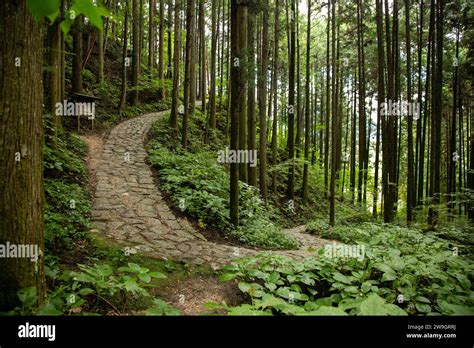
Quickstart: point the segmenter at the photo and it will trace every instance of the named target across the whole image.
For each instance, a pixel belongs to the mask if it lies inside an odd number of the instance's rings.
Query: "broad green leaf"
[[[285,301],[282,299],[274,296],[270,294],[265,294],[262,298],[260,302],[259,301],[259,306],[264,309],[268,307],[276,307],[274,306],[285,304]]]
[[[334,279],[342,283],[347,284],[351,284],[351,279],[348,277],[338,272],[336,272],[333,276]]]
[[[460,283],[464,290],[469,291],[471,286],[471,282],[470,281],[465,275],[461,274],[456,274],[455,276],[456,278],[459,282]]]
[[[138,264],[132,263],[128,263],[128,266],[132,272],[140,272],[141,268]]]
[[[370,282],[367,281],[365,282],[361,285],[361,290],[365,293],[366,293],[371,290],[370,289],[372,285]]]
[[[239,275],[236,273],[223,273],[219,278],[219,279],[221,282],[225,282],[236,278]]]
[[[154,278],[159,279],[164,279],[168,277],[164,274],[160,272],[149,272],[148,275]]]
[[[84,296],[88,295],[95,292],[93,289],[89,288],[83,288],[79,290],[79,294],[80,294]]]
[[[272,272],[267,280],[267,282],[276,283],[280,277],[279,273],[277,272]]]
[[[402,309],[395,305],[391,304],[387,304],[384,299],[376,294],[372,293],[360,304],[359,310],[361,315],[407,315]]]
[[[151,276],[147,274],[140,274],[142,273],[138,274],[139,279],[146,283],[149,283],[151,280]]]
[[[385,272],[382,277],[382,282],[395,280],[397,277],[396,273],[392,272]]]
[[[52,23],[54,21],[59,13],[60,5],[60,0],[27,0],[27,7],[31,12],[36,21],[42,20],[44,17],[48,17]]]
[[[431,306],[427,304],[420,303],[416,303],[415,306],[417,310],[418,311],[422,313],[427,313],[431,312]]]
[[[443,313],[443,314],[454,315],[474,315],[474,307],[464,306],[462,305],[449,303],[443,300],[438,300],[438,304]]]

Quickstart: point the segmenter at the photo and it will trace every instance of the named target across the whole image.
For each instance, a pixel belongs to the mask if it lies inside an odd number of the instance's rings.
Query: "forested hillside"
[[[474,3],[465,0],[5,0],[0,3],[0,309],[3,315],[474,315],[474,244]]]

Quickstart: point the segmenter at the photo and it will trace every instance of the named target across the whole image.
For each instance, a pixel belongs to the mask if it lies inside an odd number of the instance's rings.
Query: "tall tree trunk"
[[[82,68],[83,42],[82,37],[83,17],[81,14],[75,21],[72,34],[73,38],[73,49],[72,74],[72,93],[82,93]]]
[[[247,121],[248,135],[247,133],[248,150],[252,151],[256,150],[256,131],[255,98],[255,44],[255,14],[251,8],[248,11],[247,20],[248,24],[247,29],[247,41],[248,63],[248,88],[247,93],[248,97]],[[250,163],[248,165],[248,183],[256,188],[257,185],[257,175],[256,168],[257,167]]]
[[[415,163],[414,182],[414,199],[413,204],[415,207],[418,203],[418,198],[419,188],[423,186],[423,184],[420,180],[418,176],[419,170],[419,164],[421,145],[421,133],[423,109],[422,108],[423,104],[422,91],[422,62],[423,40],[423,33],[424,13],[423,9],[424,5],[424,1],[420,0],[419,13],[419,24],[417,48],[418,48],[418,64],[417,62],[418,73],[417,80],[418,78],[417,95],[417,101],[420,107],[420,113],[418,116],[416,127]]]
[[[337,89],[336,82],[338,77],[336,73],[336,23],[335,12],[336,5],[335,1],[332,5],[331,22],[332,35],[331,42],[332,72],[331,72],[332,112],[331,110],[332,117],[331,130],[333,139],[331,143],[331,165],[330,188],[330,201],[329,222],[330,226],[334,226],[335,222],[335,202],[336,180],[338,163],[337,158],[337,142],[340,140],[338,136],[338,124],[337,105],[336,94],[337,96]]]
[[[104,33],[102,30],[98,30],[97,34],[98,36],[98,47],[97,45],[98,51],[98,79],[97,81],[100,85],[104,80]]]
[[[206,103],[207,89],[206,85],[207,79],[206,56],[205,19],[205,0],[199,0],[199,21],[200,43],[200,52],[201,62],[200,69],[201,67],[200,88],[201,110],[204,115],[206,112]]]
[[[195,74],[194,53],[195,7],[195,0],[187,0],[186,15],[186,54],[185,65],[184,88],[184,110],[182,132],[182,146],[185,150],[187,147],[188,126],[189,118],[193,116],[194,109],[193,105],[192,94],[195,89],[195,82],[194,78]]]
[[[355,202],[355,185],[356,169],[355,171],[356,165],[356,142],[357,122],[356,99],[356,94],[357,92],[355,87],[357,83],[356,77],[351,85],[352,89],[352,102],[351,111],[352,115],[351,122],[352,127],[351,134],[351,143],[350,166],[350,183],[351,199],[351,203],[354,204]],[[354,73],[355,78],[357,75],[357,73]]]
[[[259,105],[259,122],[260,126],[259,149],[260,156],[259,157],[259,184],[260,192],[265,203],[267,199],[267,183],[266,179],[267,167],[267,122],[266,118],[267,96],[267,77],[268,63],[269,41],[269,33],[268,29],[269,25],[269,18],[268,11],[264,10],[263,13],[262,51],[262,55],[259,74],[258,73]],[[268,7],[268,0],[264,0],[264,6]]]
[[[432,52],[433,44],[432,46],[433,38],[434,21],[435,15],[434,3],[435,2],[431,1],[430,12],[430,17],[428,39],[427,57],[426,61],[427,66],[426,71],[425,94],[425,99],[423,105],[421,109],[421,114],[423,118],[422,127],[422,132],[420,146],[419,165],[418,178],[419,176],[418,185],[418,203],[420,206],[423,202],[423,197],[424,181],[425,177],[424,173],[425,159],[425,152],[426,138],[428,119],[428,112],[430,88],[431,84],[431,62]],[[428,171],[428,165],[427,167],[427,173]],[[425,181],[428,183],[428,180]]]
[[[383,198],[384,222],[392,222],[395,216],[396,192],[397,144],[396,137],[397,121],[396,117],[385,115],[384,118],[383,136],[382,140],[383,154],[382,172],[383,176]],[[387,102],[394,101],[395,77],[394,70],[394,62],[392,42],[390,32],[390,25],[388,5],[388,0],[385,0],[385,9],[387,54],[388,88]],[[394,23],[398,14],[396,2],[394,2]]]
[[[289,200],[293,200],[294,196],[295,164],[295,141],[294,137],[295,125],[295,62],[296,47],[295,46],[296,40],[295,36],[296,32],[296,13],[295,0],[290,0],[291,4],[290,43],[289,70],[289,87],[288,110],[288,153],[289,167],[287,191],[287,197]]]
[[[440,178],[441,156],[441,125],[442,105],[443,63],[443,40],[444,36],[443,29],[444,5],[442,1],[437,1],[436,4],[436,45],[435,43],[436,50],[433,54],[436,52],[436,69],[433,82],[433,93],[432,126],[431,157],[433,172],[432,170],[430,190],[435,204],[440,202]]]
[[[217,42],[218,38],[216,12],[217,12],[218,0],[212,0],[211,17],[212,24],[211,33],[211,68],[210,66],[211,72],[210,99],[210,105],[209,126],[212,130],[216,128],[216,66],[216,62],[217,58],[215,53],[217,49]],[[222,77],[222,71],[221,74]]]
[[[239,15],[242,15],[240,7],[237,0],[230,0],[230,24],[231,46],[231,64],[230,81],[231,85],[230,104],[230,109],[229,109],[231,125],[230,126],[230,150],[237,151],[239,147],[239,106],[240,94],[244,93],[244,89],[242,85],[240,69],[241,69],[241,53],[239,49]],[[234,162],[230,164],[230,221],[235,226],[239,225],[239,164]]]
[[[412,212],[415,200],[414,173],[413,134],[413,115],[408,115],[407,120],[407,172],[407,210],[406,208],[407,216],[407,222],[410,223],[413,219],[413,214]],[[406,43],[407,86],[407,99],[408,105],[412,105],[412,87],[411,64],[411,51],[410,28],[410,0],[405,0],[405,13],[406,25],[405,29]]]
[[[27,8],[25,0],[5,0],[0,3],[0,79],[4,87],[0,89],[0,170],[2,174],[0,178],[0,245],[30,245],[37,248],[37,259],[33,261],[29,258],[0,258],[0,311],[9,310],[21,305],[17,294],[19,290],[29,287],[35,287],[37,292],[36,304],[41,306],[45,297],[44,260],[43,180],[43,131],[42,114],[43,92],[42,79],[43,57],[43,22],[35,21]]]
[[[180,58],[181,54],[180,50],[181,46],[181,25],[180,20],[181,4],[181,0],[175,0],[174,17],[174,38],[173,69],[173,76],[172,99],[171,110],[169,122],[171,127],[177,131],[178,127],[177,123],[178,119],[179,93],[179,82]]]
[[[166,97],[165,92],[166,94],[165,81],[164,83],[165,75],[164,50],[164,37],[165,17],[164,0],[159,0],[160,4],[159,5],[159,32],[158,55],[158,69],[159,79],[161,80],[161,84],[160,97],[164,99]]]
[[[57,137],[58,131],[61,126],[61,115],[57,115],[55,111],[56,109],[56,103],[62,102],[61,96],[62,80],[62,64],[61,57],[62,59],[61,46],[61,32],[59,22],[59,18],[55,22],[48,27],[47,40],[48,47],[47,48],[47,57],[49,68],[47,75],[47,84],[46,88],[47,92],[47,111],[53,115],[54,123],[54,127],[53,146],[57,147]]]
[[[274,76],[272,81],[274,93],[275,95],[273,99],[273,109],[272,132],[271,148],[272,152],[272,164],[274,167],[277,163],[277,153],[278,117],[278,81],[279,75],[278,70],[279,46],[280,24],[279,16],[280,14],[280,0],[275,0],[274,28],[274,38],[273,61],[273,74]],[[276,173],[272,173],[272,188],[273,192],[276,192]]]
[[[244,89],[239,95],[239,110],[240,114],[239,127],[239,150],[247,150],[247,106],[247,94],[246,92],[248,84],[248,72],[247,65],[248,67],[247,36],[247,24],[248,8],[245,6],[239,6],[239,32],[238,36],[239,40],[240,64],[239,71],[241,75],[241,82]],[[248,181],[247,163],[239,163],[239,180],[246,182]]]
[[[122,71],[121,92],[121,96],[119,106],[119,110],[120,114],[125,108],[126,102],[126,97],[127,75],[127,66],[126,61],[127,57],[128,35],[128,18],[129,4],[129,0],[126,0],[125,4],[124,21],[123,37],[122,60]]]
[[[307,16],[307,29],[306,56],[306,71],[305,100],[305,136],[304,159],[305,159],[303,173],[303,201],[306,202],[308,198],[308,167],[309,155],[310,135],[310,131],[312,128],[310,122],[310,52],[310,47],[311,39],[310,35],[311,21],[311,0],[308,0],[307,7],[308,11]]]
[[[366,143],[366,123],[365,100],[365,62],[364,47],[363,24],[364,19],[363,16],[363,6],[362,0],[357,0],[358,38],[358,73],[359,77],[358,82],[358,92],[359,100],[358,98],[359,116],[359,162],[358,185],[358,203],[361,204],[363,200],[364,175],[367,169],[367,163],[365,143]]]
[[[138,105],[138,82],[139,76],[140,54],[140,26],[139,28],[140,20],[139,16],[140,12],[140,0],[132,0],[132,7],[133,11],[132,18],[133,23],[132,34],[132,42],[133,46],[132,59],[131,89],[131,105]]]
[[[301,140],[302,113],[301,110],[301,97],[300,80],[301,76],[300,71],[300,51],[299,28],[299,1],[296,1],[295,5],[296,7],[296,14],[295,18],[296,24],[296,31],[295,35],[296,37],[296,77],[295,81],[296,85],[296,132],[295,141],[296,157],[300,158]]]
[[[155,59],[155,49],[156,37],[155,28],[156,22],[155,24],[156,10],[156,0],[149,0],[149,17],[148,48],[148,69],[154,68],[156,64]],[[159,1],[162,3],[164,1]],[[161,22],[160,25],[161,28]]]
[[[172,13],[173,5],[173,0],[168,0],[168,9],[167,30],[168,34],[167,43],[167,52],[168,60],[167,73],[166,75],[168,79],[171,79],[172,75],[173,68],[172,66],[174,62],[173,63],[172,52],[172,35],[173,27],[172,29],[173,15],[173,11]],[[159,1],[163,1],[165,0],[161,0]],[[175,12],[175,16],[176,18],[176,14]],[[176,24],[175,27],[176,29]]]
[[[329,156],[330,148],[329,150],[330,138],[330,121],[331,109],[330,104],[331,100],[330,91],[330,39],[331,13],[331,5],[332,1],[328,1],[327,27],[326,44],[326,69],[325,73],[326,77],[326,106],[325,121],[324,162],[324,197],[328,197],[327,196],[329,189]]]

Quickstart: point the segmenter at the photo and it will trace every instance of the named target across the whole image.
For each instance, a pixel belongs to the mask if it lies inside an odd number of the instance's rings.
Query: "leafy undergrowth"
[[[178,310],[153,294],[154,289],[168,282],[198,274],[205,274],[206,269],[191,269],[187,264],[151,259],[140,255],[126,254],[121,250],[115,247],[100,244],[92,246],[92,254],[84,263],[72,268],[68,265],[60,264],[56,258],[49,258],[45,270],[48,286],[47,298],[45,304],[40,307],[36,306],[36,288],[32,287],[24,289],[18,293],[22,305],[5,314],[10,315],[150,315],[181,315]]]
[[[84,183],[88,181],[87,169],[83,159],[87,151],[86,144],[79,138],[73,134],[59,131],[57,137],[54,138],[49,119],[45,117],[46,137],[46,144],[52,144],[44,146],[44,179],[45,201],[44,215],[45,219],[45,247],[52,254],[64,253],[73,248],[72,242],[83,237],[85,231],[89,228],[90,199],[87,187]]]
[[[211,146],[207,146],[201,142],[199,147],[197,136],[191,137],[193,145],[189,147],[193,150],[185,151],[173,139],[169,132],[167,120],[163,118],[155,123],[151,132],[153,140],[148,143],[149,162],[159,170],[161,186],[164,191],[170,194],[173,203],[188,215],[199,220],[201,226],[208,225],[235,236],[243,243],[253,246],[278,249],[294,249],[297,245],[296,241],[282,233],[281,227],[274,223],[276,211],[269,206],[265,206],[263,202],[259,197],[259,190],[239,181],[240,188],[239,203],[241,208],[239,212],[241,225],[236,228],[231,225],[229,218],[229,179],[225,166],[217,163],[217,152]]]
[[[448,242],[434,236],[426,236],[416,230],[390,225],[365,223],[349,227],[345,226],[330,229],[320,228],[320,224],[309,225],[310,230],[324,237],[338,239],[348,244],[355,244],[365,251],[363,258],[346,257],[330,251],[329,245],[318,250],[317,255],[307,258],[303,261],[296,261],[286,257],[266,254],[238,259],[235,265],[225,267],[225,272],[221,276],[222,281],[239,279],[239,289],[248,296],[250,303],[235,307],[229,307],[224,304],[209,303],[210,307],[225,308],[229,314],[242,315],[269,315],[273,314],[296,315],[474,315],[474,299],[472,285],[474,277],[474,268],[471,262],[451,248]],[[343,244],[337,244],[336,250],[343,250]]]

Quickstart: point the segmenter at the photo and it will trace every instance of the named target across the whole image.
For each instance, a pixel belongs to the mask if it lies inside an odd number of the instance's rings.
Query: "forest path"
[[[93,231],[102,237],[114,241],[124,248],[128,247],[145,255],[156,258],[177,260],[199,265],[207,264],[217,268],[238,257],[256,254],[259,250],[215,243],[207,240],[185,219],[177,217],[164,200],[159,188],[155,185],[151,169],[145,160],[147,155],[144,145],[148,131],[153,122],[169,113],[169,110],[140,116],[124,121],[113,128],[104,143],[102,153],[90,153],[88,163],[96,163],[95,176],[92,180],[95,184],[95,189],[92,213]],[[306,256],[314,255],[314,249],[330,242],[304,233],[304,226],[285,230],[299,241],[301,247],[297,250],[282,250],[270,252],[301,259]],[[90,140],[86,137],[82,137],[86,141]]]

